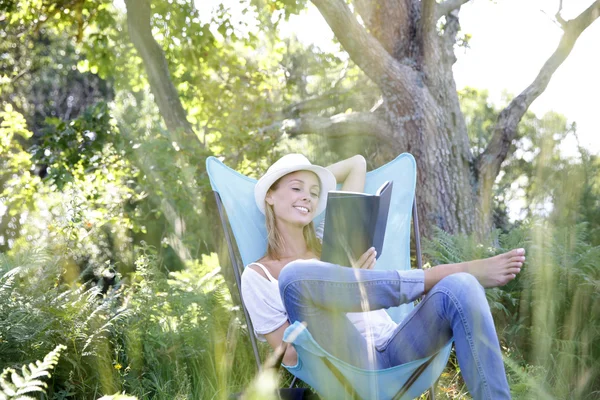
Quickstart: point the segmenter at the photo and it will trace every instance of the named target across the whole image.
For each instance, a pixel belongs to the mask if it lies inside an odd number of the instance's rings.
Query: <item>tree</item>
[[[330,124],[321,124],[322,128],[305,124],[309,133],[340,123],[360,123],[360,133],[387,137],[396,152],[408,151],[415,156],[419,170],[418,183],[419,213],[426,222],[422,226],[426,236],[435,225],[451,233],[488,232],[492,225],[492,207],[493,185],[515,137],[519,122],[531,104],[545,89],[555,71],[568,56],[580,34],[600,16],[600,1],[595,1],[576,18],[565,22],[558,11],[556,18],[563,28],[564,33],[556,50],[548,59],[533,82],[509,103],[500,113],[493,128],[493,136],[481,154],[474,154],[470,148],[464,116],[461,112],[452,70],[455,61],[454,48],[460,28],[458,14],[460,7],[469,0],[447,0],[439,3],[434,0],[390,0],[374,2],[365,0],[354,0],[354,13],[345,0],[312,0],[350,57],[381,90],[382,103],[375,111],[348,114],[342,119],[330,119]]]

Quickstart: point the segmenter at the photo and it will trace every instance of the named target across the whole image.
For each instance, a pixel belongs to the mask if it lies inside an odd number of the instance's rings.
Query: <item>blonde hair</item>
[[[285,246],[285,242],[277,226],[275,213],[273,207],[265,201],[265,217],[267,233],[267,250],[266,254],[270,259],[279,260],[283,254]],[[312,221],[307,225],[303,227],[303,236],[306,242],[308,249],[314,253],[320,258],[322,248],[321,243],[317,237],[315,231],[314,224]],[[269,191],[277,189],[281,177],[269,188]]]

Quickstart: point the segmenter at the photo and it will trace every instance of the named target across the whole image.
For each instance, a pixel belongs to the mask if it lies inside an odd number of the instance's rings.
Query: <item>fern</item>
[[[11,293],[14,283],[15,277],[20,271],[21,267],[17,267],[10,270],[3,275],[0,279],[0,299],[7,297],[10,291]]]
[[[93,343],[103,339],[107,338],[111,329],[118,323],[123,322],[133,315],[133,312],[123,307],[124,308],[119,309],[115,314],[109,317],[107,322],[100,327],[89,335],[82,350],[84,355],[88,355],[93,354],[87,350]]]
[[[44,357],[43,361],[39,361],[22,366],[22,375],[12,368],[5,368],[0,376],[0,400],[16,399],[14,400],[36,399],[32,397],[26,395],[33,392],[40,392],[45,393],[45,389],[47,388],[47,384],[41,381],[40,378],[45,377],[49,378],[52,375],[48,372],[54,368],[58,362],[60,352],[67,348],[63,345],[59,345]]]
[[[520,398],[544,397],[545,392],[551,390],[557,398],[576,398],[583,399],[590,394],[598,392],[600,349],[596,344],[600,339],[600,246],[594,246],[590,243],[585,224],[556,226],[546,221],[535,221],[501,236],[496,232],[482,242],[476,236],[452,235],[436,229],[432,239],[424,241],[424,253],[433,264],[454,262],[491,256],[518,247],[525,247],[527,251],[527,261],[522,271],[515,280],[505,286],[485,291],[494,318],[500,341],[509,358],[518,368],[510,372],[517,385],[521,385],[524,395]],[[520,372],[522,368],[538,368],[541,373],[534,379]]]
[[[12,257],[5,254],[0,254],[0,274],[4,271],[8,271],[16,268],[29,269],[35,269],[35,268],[50,262],[51,257],[46,249],[38,248],[31,248],[24,252],[14,254]]]

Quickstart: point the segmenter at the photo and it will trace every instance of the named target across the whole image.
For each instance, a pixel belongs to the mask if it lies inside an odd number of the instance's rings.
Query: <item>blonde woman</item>
[[[255,185],[255,200],[258,208],[265,214],[268,238],[265,256],[246,267],[242,277],[242,295],[258,338],[267,341],[274,349],[281,346],[284,330],[294,321],[305,321],[314,339],[327,351],[350,364],[366,369],[383,369],[432,355],[453,337],[460,368],[470,392],[477,399],[508,399],[510,395],[496,332],[483,288],[501,286],[515,278],[525,261],[524,249],[517,249],[488,259],[438,266],[425,270],[392,271],[374,270],[376,253],[372,248],[360,257],[353,269],[320,261],[323,225],[315,229],[312,220],[325,210],[328,192],[335,189],[337,181],[342,183],[342,191],[364,191],[366,164],[364,158],[358,155],[326,167],[311,164],[302,154],[289,154],[274,163]],[[394,323],[384,309],[413,301],[424,295],[423,299],[400,324]],[[282,362],[291,367],[298,362],[294,348],[289,345]]]

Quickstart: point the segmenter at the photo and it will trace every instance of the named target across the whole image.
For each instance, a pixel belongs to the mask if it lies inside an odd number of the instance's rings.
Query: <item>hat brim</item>
[[[311,171],[317,175],[321,183],[319,200],[317,206],[315,217],[321,214],[326,208],[328,192],[336,189],[336,179],[332,172],[323,167],[316,165],[298,165],[280,169],[272,173],[265,175],[259,179],[255,187],[254,193],[255,197],[255,202],[260,211],[265,215],[265,197],[270,187],[280,178],[290,173],[298,171]]]

